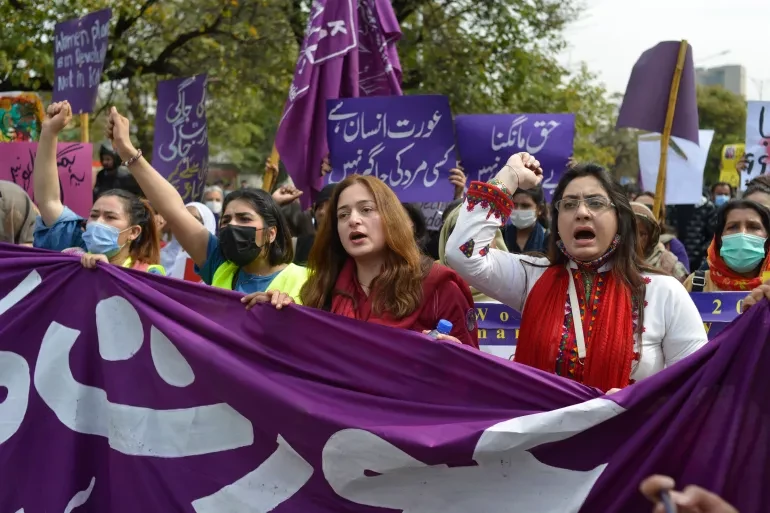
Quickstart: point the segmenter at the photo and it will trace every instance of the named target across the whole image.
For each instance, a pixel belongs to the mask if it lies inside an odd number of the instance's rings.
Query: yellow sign
[[[740,173],[737,168],[737,164],[743,157],[745,153],[745,144],[731,144],[723,146],[722,151],[722,156],[721,160],[719,181],[730,184],[733,188],[737,188],[740,183]]]

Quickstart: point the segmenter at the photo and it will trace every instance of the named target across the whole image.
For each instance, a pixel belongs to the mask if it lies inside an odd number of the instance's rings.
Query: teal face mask
[[[722,242],[720,255],[728,267],[734,271],[740,273],[744,273],[754,269],[765,259],[765,243],[767,239],[754,235],[742,233],[737,233],[722,237]]]

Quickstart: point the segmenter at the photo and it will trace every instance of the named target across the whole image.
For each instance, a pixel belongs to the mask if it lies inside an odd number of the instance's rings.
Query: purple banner
[[[59,23],[55,27],[54,56],[54,79],[53,102],[68,100],[74,113],[90,113],[94,110],[108,45],[110,28],[111,10],[109,8],[91,13],[83,17]]]
[[[553,192],[566,168],[568,160],[572,155],[575,135],[575,114],[476,114],[456,116],[455,122],[460,159],[470,182],[476,180],[485,182],[494,177],[511,155],[520,152],[527,152],[536,156],[541,163],[544,174],[543,185],[546,201],[550,202]]]
[[[157,94],[158,101],[156,115],[152,164],[178,191],[185,203],[202,200],[208,170],[209,150],[208,146],[206,112],[206,75],[197,75],[192,77],[159,82]]]
[[[458,513],[520,510],[542,513],[647,513],[652,508],[638,492],[639,481],[653,473],[670,474],[682,486],[695,483],[721,495],[743,513],[762,513],[770,501],[770,490],[763,479],[745,478],[770,474],[770,461],[761,446],[767,427],[770,381],[770,305],[764,302],[727,327],[721,336],[687,359],[610,397],[568,380],[489,356],[467,347],[294,305],[279,311],[264,304],[246,312],[237,293],[103,264],[86,270],[74,256],[4,244],[0,246],[0,434],[0,475],[13,484],[0,487],[0,511],[34,513],[59,511],[220,513],[225,512],[330,513]]]
[[[512,359],[516,348],[521,320],[521,314],[517,311],[506,305],[499,303],[476,303],[476,311],[480,349],[486,352],[507,359]],[[693,293],[691,296],[703,320],[709,339],[713,339],[719,334],[741,313],[742,303],[747,294],[743,292],[716,292],[714,293]]]
[[[432,95],[428,96],[395,96],[331,100],[327,100],[327,134],[333,171],[326,175],[326,183],[338,183],[351,174],[372,175],[380,178],[394,190],[402,202],[452,201],[455,188],[448,182],[449,170],[456,166],[454,131],[448,99],[444,96]]]

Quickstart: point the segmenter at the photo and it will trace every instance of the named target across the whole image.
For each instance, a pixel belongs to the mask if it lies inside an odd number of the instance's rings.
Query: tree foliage
[[[728,144],[743,143],[745,139],[746,117],[746,103],[744,98],[731,92],[719,86],[698,86],[697,97],[700,129],[712,129],[716,132],[708,155],[704,178],[704,183],[712,184],[718,181],[719,176],[722,150],[723,146]]]
[[[91,122],[92,139],[102,139],[105,106],[114,104],[130,115],[139,144],[148,152],[152,145],[154,114],[154,91],[159,80],[204,73],[209,75],[209,136],[212,157],[220,154],[246,171],[260,171],[269,152],[288,91],[309,8],[309,0],[9,0],[0,4],[5,25],[0,46],[0,90],[50,90],[53,77],[53,24],[109,6],[113,11],[111,30],[100,101]],[[454,113],[577,112],[576,158],[610,165],[616,154],[611,146],[602,146],[596,132],[612,124],[613,105],[607,100],[604,89],[585,68],[573,74],[558,64],[557,55],[564,46],[563,27],[578,16],[577,0],[393,0],[393,6],[404,33],[399,47],[406,93],[447,94]]]

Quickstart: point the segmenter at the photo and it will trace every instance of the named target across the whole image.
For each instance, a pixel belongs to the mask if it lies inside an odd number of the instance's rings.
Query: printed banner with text
[[[206,113],[206,75],[197,75],[193,77],[164,81],[158,83],[157,98],[158,98],[155,127],[152,164],[178,191],[185,203],[202,200],[208,169],[209,154]]]
[[[88,14],[81,18],[70,20],[56,24],[55,29],[54,54],[54,82],[53,101],[57,102],[66,100],[70,102],[74,113],[91,113],[94,109],[108,46],[111,14],[111,9],[105,9]]]
[[[754,101],[748,101],[747,107],[745,152],[746,168],[741,173],[741,180],[740,187],[744,191],[748,182],[752,179],[767,173],[770,165],[770,102]]]
[[[444,96],[431,95],[427,96],[392,96],[327,100],[327,135],[333,171],[326,176],[326,183],[338,183],[351,174],[372,175],[381,179],[394,190],[402,202],[452,201],[455,189],[448,180],[450,170],[456,165],[454,128],[448,98]]]
[[[80,216],[87,218],[91,209],[93,198],[92,145],[85,143],[58,143],[57,148],[57,161],[62,202]],[[11,181],[22,187],[34,202],[33,172],[38,143],[16,142],[14,143],[0,143],[0,180]]]
[[[0,512],[54,512],[78,510],[117,513],[157,512],[438,513],[523,511],[542,513],[588,512],[648,513],[651,507],[638,492],[639,481],[653,473],[672,475],[681,485],[698,484],[724,497],[744,513],[760,513],[770,502],[770,486],[754,476],[770,475],[770,460],[761,444],[770,424],[770,306],[766,302],[750,310],[698,353],[658,374],[610,396],[567,380],[420,334],[362,322],[295,305],[279,311],[265,304],[246,312],[237,293],[103,264],[85,270],[75,256],[0,244],[0,386],[7,390],[0,405],[0,472],[8,486],[0,486]]]
[[[525,152],[535,155],[540,162],[544,173],[543,186],[546,201],[550,202],[553,192],[567,167],[569,158],[573,155],[575,131],[575,114],[474,114],[472,115],[458,115],[455,119],[458,147],[461,161],[469,181],[480,181],[485,182],[492,178],[507,161],[510,156],[516,153]]]
[[[509,360],[514,356],[518,339],[521,320],[521,314],[507,305],[495,302],[476,303],[476,315],[480,348],[487,353]],[[693,293],[691,296],[700,313],[709,339],[715,338],[731,322],[741,313],[742,301],[746,296],[746,292],[714,292],[712,293]]]

